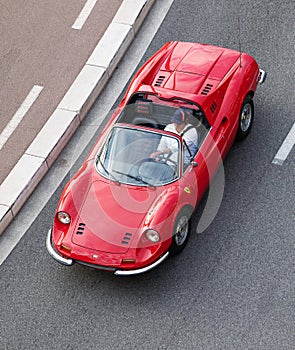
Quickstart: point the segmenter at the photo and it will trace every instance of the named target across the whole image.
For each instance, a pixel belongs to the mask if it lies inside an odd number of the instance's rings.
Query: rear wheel
[[[242,107],[240,112],[239,121],[238,131],[237,132],[236,139],[240,141],[246,138],[248,135],[251,129],[253,123],[254,115],[254,104],[252,99],[250,95],[247,95],[243,102]]]
[[[189,236],[190,232],[190,214],[188,210],[184,209],[182,209],[178,215],[175,221],[174,226],[172,239],[172,243],[170,247],[170,253],[174,255],[175,255],[181,252],[185,247],[188,241]]]

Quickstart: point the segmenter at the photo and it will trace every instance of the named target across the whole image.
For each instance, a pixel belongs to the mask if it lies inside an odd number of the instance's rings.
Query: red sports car
[[[178,254],[185,246],[189,238],[191,214],[209,185],[210,179],[235,140],[243,140],[248,134],[252,125],[254,114],[253,97],[258,83],[262,83],[266,76],[252,57],[246,54],[228,49],[202,44],[182,42],[169,42],[150,58],[134,77],[123,99],[101,134],[97,142],[79,171],[69,182],[63,192],[56,211],[52,228],[48,232],[46,244],[49,253],[56,261],[69,266],[77,263],[112,272],[117,275],[132,275],[148,271],[162,262],[170,254]]]

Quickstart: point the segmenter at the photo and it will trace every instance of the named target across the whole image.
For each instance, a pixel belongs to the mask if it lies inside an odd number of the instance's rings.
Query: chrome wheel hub
[[[252,118],[252,108],[250,104],[248,103],[244,105],[241,115],[241,119],[240,124],[241,129],[243,132],[247,132],[251,124]]]
[[[179,246],[181,246],[185,241],[187,237],[188,233],[189,226],[188,224],[188,220],[186,216],[182,216],[179,220],[177,224],[175,235],[175,243]]]

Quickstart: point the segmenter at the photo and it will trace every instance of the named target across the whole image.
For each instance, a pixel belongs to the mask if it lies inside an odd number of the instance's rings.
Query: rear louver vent
[[[217,108],[217,105],[215,101],[214,101],[210,108],[212,115],[214,113]]]
[[[159,86],[157,87],[161,86],[165,79],[165,76],[161,76],[163,75],[159,76],[155,83],[155,86]]]
[[[127,245],[128,245],[132,236],[132,234],[130,233],[126,233],[124,237],[121,242],[122,244]]]
[[[214,86],[211,84],[206,84],[206,85],[202,91],[201,94],[204,95],[208,95],[208,94],[212,88]]]
[[[85,232],[84,231],[86,225],[84,223],[80,223],[77,230],[76,234],[81,235]]]

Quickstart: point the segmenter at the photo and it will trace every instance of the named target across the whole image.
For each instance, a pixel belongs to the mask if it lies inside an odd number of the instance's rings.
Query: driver
[[[171,124],[167,125],[164,130],[180,135],[183,139],[185,143],[184,154],[184,162],[189,163],[191,159],[191,156],[196,154],[198,146],[198,135],[196,130],[192,124],[188,123],[188,119],[189,113],[185,110],[181,108],[176,110],[171,120]],[[178,149],[178,145],[175,139],[168,137],[162,137],[158,146],[158,149],[150,155],[152,158],[156,158],[161,155],[165,155],[170,156],[169,158],[174,161],[177,161],[178,154],[177,153]]]

